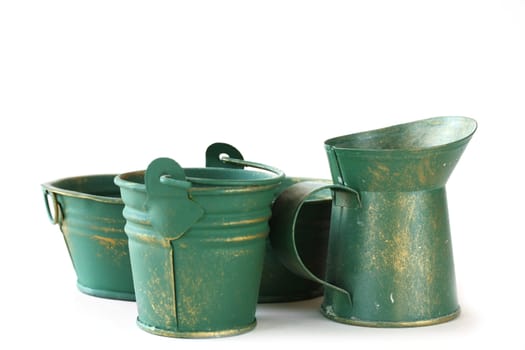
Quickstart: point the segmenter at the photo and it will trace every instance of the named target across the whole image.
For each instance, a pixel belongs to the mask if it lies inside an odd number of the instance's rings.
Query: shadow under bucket
[[[81,292],[98,297],[126,300],[135,300],[128,246],[128,240],[124,230],[125,221],[122,215],[124,204],[120,196],[120,191],[113,181],[115,175],[89,175],[62,179],[43,184],[44,198],[49,217],[53,224],[58,224],[65,240],[66,245],[77,276],[77,286]]]
[[[158,335],[189,338],[226,336],[238,334],[251,330],[256,325],[255,314],[264,256],[266,239],[269,231],[268,220],[271,215],[271,204],[276,190],[284,176],[281,171],[254,163],[241,161],[243,165],[266,169],[271,172],[208,167],[183,169],[174,161],[168,158],[159,158],[151,163],[147,170],[118,175],[114,181],[120,188],[125,207],[124,212],[134,279],[138,311],[137,324],[144,330]],[[235,162],[239,160],[226,158],[225,162]]]

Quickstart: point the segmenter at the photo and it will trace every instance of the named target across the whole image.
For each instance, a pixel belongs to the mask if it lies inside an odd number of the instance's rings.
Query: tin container
[[[324,284],[325,293],[321,311],[328,319],[355,325],[379,327],[402,327],[430,325],[451,320],[459,315],[460,308],[457,300],[453,256],[446,197],[445,184],[478,126],[473,119],[461,117],[438,117],[330,139],[325,144],[334,184],[327,186],[311,183],[303,183],[290,187],[289,192],[276,201],[273,220],[281,230],[272,230],[270,239],[275,250],[286,265],[300,275]],[[321,278],[308,270],[302,262],[295,242],[297,234],[293,229],[297,211],[311,194],[330,187],[334,193],[330,230],[326,276]]]
[[[227,336],[247,332],[256,325],[255,313],[271,212],[271,205],[275,192],[284,176],[281,171],[270,167],[225,156],[220,162],[240,164],[254,168],[261,168],[267,171],[212,167],[182,169],[175,161],[168,158],[159,158],[150,163],[146,171],[132,172],[117,176],[114,181],[121,189],[122,198],[125,204],[124,215],[126,219],[125,231],[129,238],[129,245],[138,310],[137,324],[144,330],[157,335],[190,338]],[[213,155],[218,159],[221,152]]]
[[[79,290],[87,294],[100,297],[127,300],[135,300],[127,237],[124,231],[125,220],[122,215],[124,204],[120,197],[120,190],[113,182],[114,174],[108,175],[91,175],[67,178],[47,183],[42,185],[47,212],[52,223],[58,224],[62,233],[77,276],[77,285]]]

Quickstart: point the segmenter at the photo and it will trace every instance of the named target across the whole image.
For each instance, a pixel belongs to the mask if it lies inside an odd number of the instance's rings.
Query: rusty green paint
[[[271,214],[271,205],[276,189],[284,176],[281,171],[268,172],[216,167],[183,169],[174,161],[167,158],[160,158],[153,161],[145,171],[123,174],[116,177],[115,182],[121,189],[122,198],[125,204],[124,213],[135,286],[138,311],[137,324],[144,330],[158,335],[189,338],[229,336],[251,330],[256,324],[255,313],[266,242],[269,229],[268,220]],[[245,162],[250,165],[258,164]]]
[[[295,272],[325,284],[325,295],[321,310],[325,316],[336,321],[355,325],[381,327],[401,327],[429,325],[451,320],[459,314],[445,184],[477,127],[475,120],[462,117],[438,117],[366,132],[343,136],[327,140],[325,144],[334,183],[334,190],[326,275],[325,280],[321,280],[305,268],[298,257],[294,231],[272,232],[271,240],[275,249]],[[295,225],[295,213],[310,193],[314,193],[321,185],[297,185],[279,202],[273,218],[283,227]]]
[[[113,182],[114,174],[107,175],[92,175],[67,178],[54,181],[42,185],[45,197],[45,201],[51,221],[58,224],[63,235],[77,276],[77,285],[80,291],[90,295],[101,297],[126,300],[135,300],[128,248],[128,240],[124,230],[125,221],[122,215],[124,204],[121,199],[119,189]]]

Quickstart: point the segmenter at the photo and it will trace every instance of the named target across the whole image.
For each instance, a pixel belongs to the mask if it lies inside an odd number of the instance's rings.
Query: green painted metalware
[[[77,277],[77,285],[80,291],[90,295],[107,298],[127,300],[135,300],[131,268],[128,249],[128,240],[124,230],[125,221],[122,215],[124,204],[120,196],[120,190],[113,182],[115,175],[90,175],[67,178],[43,184],[44,199],[49,217],[53,224],[58,224],[65,240]]]
[[[305,267],[300,258],[295,241],[298,235],[293,229],[297,212],[306,198],[327,186],[313,183],[304,183],[293,186],[275,202],[274,219],[283,230],[271,232],[271,244],[287,266],[295,272],[325,285],[325,295],[321,310],[326,317],[339,322],[357,325],[380,327],[404,327],[429,325],[447,321],[458,316],[460,309],[457,300],[453,256],[446,197],[445,184],[477,127],[473,119],[461,117],[438,117],[330,139],[325,144],[334,183],[332,189],[334,194],[330,232],[326,277],[321,280]]]
[[[256,324],[255,314],[267,236],[269,231],[268,220],[271,214],[271,204],[276,190],[285,175],[281,171],[270,167],[229,157],[218,158],[221,152],[215,155],[220,162],[240,164],[269,171],[264,171],[214,167],[182,169],[175,161],[168,158],[159,158],[150,163],[146,171],[128,173],[117,176],[114,181],[121,189],[122,198],[125,204],[124,215],[126,222],[125,230],[128,237],[138,311],[137,323],[143,330],[158,335],[189,338],[226,336],[238,334],[251,330]]]
[[[301,208],[296,225],[297,236],[301,239],[298,243],[302,258],[308,268],[318,276],[324,276],[326,260],[332,198],[330,189],[316,193]],[[258,303],[285,302],[304,300],[320,296],[323,292],[323,285],[297,275],[284,266],[273,251],[270,242],[267,238],[262,276],[258,299]],[[215,143],[209,147],[206,166],[242,169],[243,165],[222,162],[215,154],[226,153],[238,159],[243,159],[241,152],[232,145],[223,143]],[[276,191],[275,198],[279,196],[284,190],[293,184],[308,181],[315,181],[326,184],[332,184],[331,180],[314,179],[303,177],[285,177]],[[273,229],[270,220],[270,233]]]

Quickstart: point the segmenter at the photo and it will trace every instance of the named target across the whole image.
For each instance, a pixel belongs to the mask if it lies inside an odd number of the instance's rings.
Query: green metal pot
[[[460,309],[457,301],[453,258],[445,189],[445,184],[477,127],[475,120],[462,117],[438,117],[330,139],[325,144],[334,184],[330,186],[312,183],[303,183],[290,187],[275,203],[273,220],[281,230],[272,230],[270,238],[273,247],[286,266],[295,272],[325,285],[325,294],[321,309],[325,316],[336,321],[356,325],[382,327],[401,327],[429,325],[447,321],[457,317]],[[299,234],[294,229],[297,212],[310,195],[330,187],[334,193],[330,231],[326,277],[321,279],[308,270],[300,259],[295,240]]]
[[[239,334],[250,330],[256,325],[255,312],[264,256],[266,239],[269,231],[268,220],[271,214],[271,204],[276,190],[285,175],[279,170],[258,164],[227,157],[219,160],[223,162],[264,169],[270,172],[212,167],[183,169],[174,161],[167,158],[156,159],[143,171],[121,174],[115,178],[115,182],[121,189],[122,198],[125,204],[124,215],[126,219],[125,231],[129,238],[129,245],[138,310],[137,324],[144,330],[158,335],[193,338],[198,337],[215,337]]]
[[[114,175],[90,175],[63,179],[43,184],[44,199],[49,217],[53,224],[58,224],[65,240],[77,277],[77,285],[80,291],[90,295],[107,298],[130,300],[135,300],[127,239],[124,229],[125,221],[122,215],[124,204],[120,197],[120,190],[113,182]]]
[[[300,240],[298,244],[303,260],[310,270],[319,276],[324,276],[326,261],[326,256],[332,197],[330,189],[316,193],[304,204],[298,216],[296,227]],[[320,296],[323,292],[322,284],[301,277],[287,269],[274,253],[269,239],[267,239],[258,303],[285,302],[304,300]],[[223,143],[214,143],[208,149],[206,167],[223,167],[237,169],[243,169],[242,164],[227,163],[223,162],[216,156],[225,153],[238,159],[243,159],[241,152],[232,145]],[[276,199],[285,189],[294,184],[307,181],[315,181],[325,184],[332,184],[330,180],[308,178],[304,177],[285,177],[275,192]],[[270,219],[270,233],[273,229]]]

